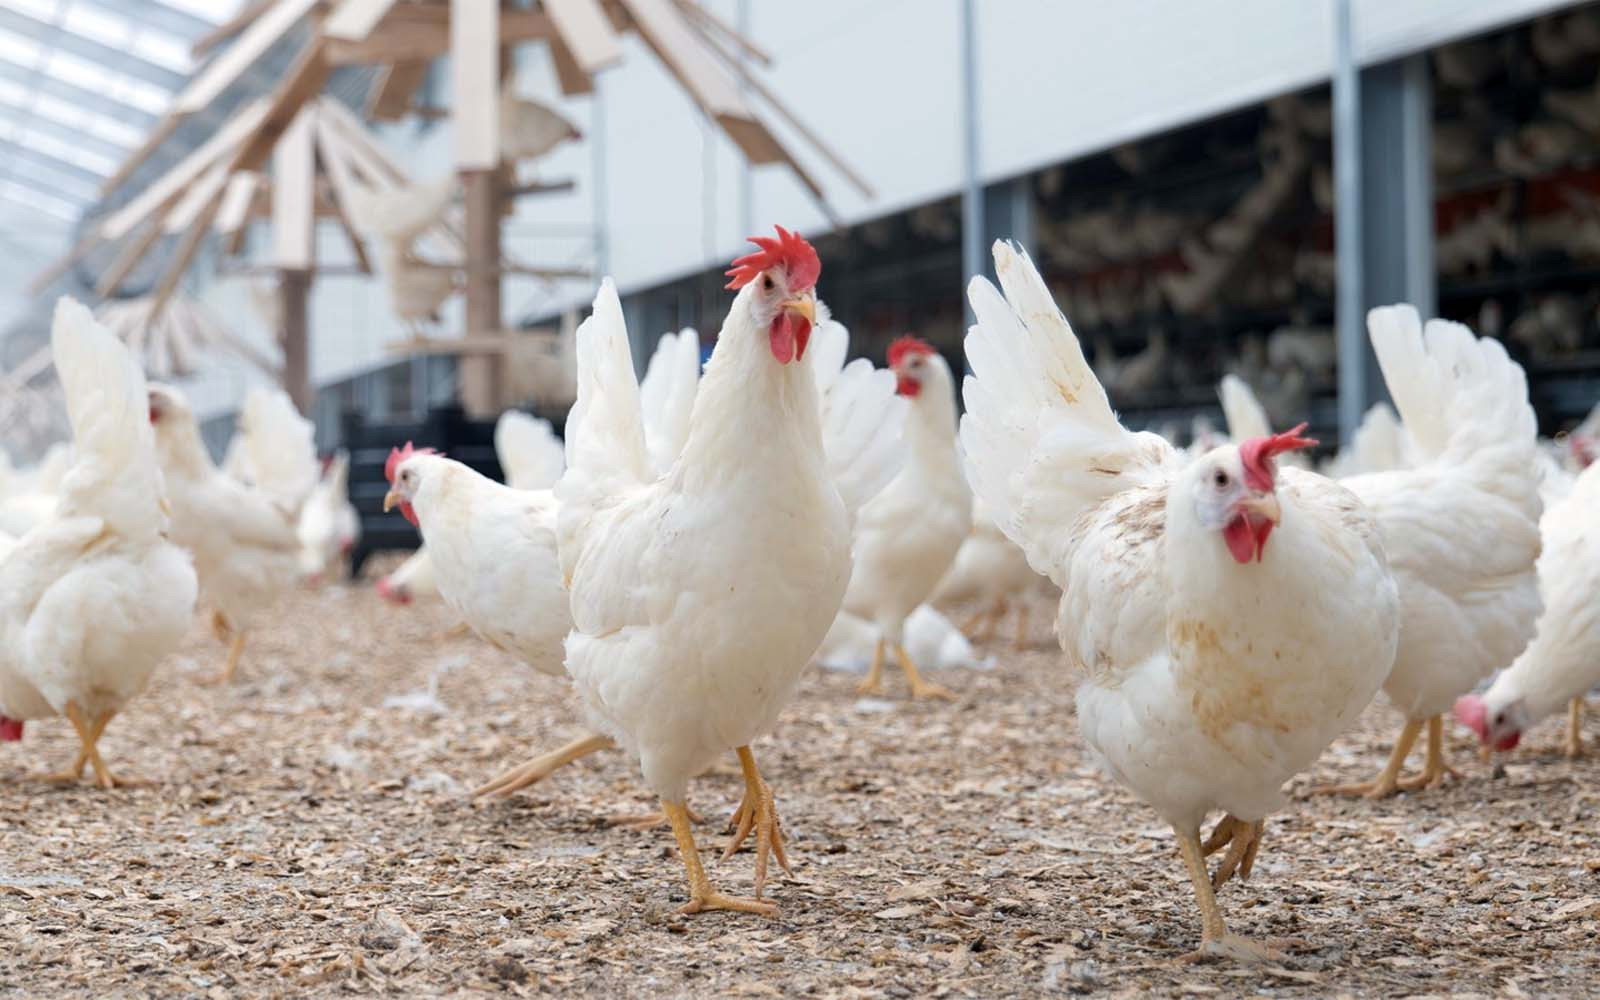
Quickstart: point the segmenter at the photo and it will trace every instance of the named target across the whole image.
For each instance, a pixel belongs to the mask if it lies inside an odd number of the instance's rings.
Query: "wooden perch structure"
[[[166,266],[141,311],[153,331],[206,236],[217,235],[227,253],[237,253],[253,220],[268,219],[272,230],[270,265],[280,276],[286,387],[303,408],[308,402],[306,304],[311,277],[318,270],[316,228],[319,218],[333,221],[346,237],[357,270],[371,273],[370,256],[350,205],[364,191],[396,191],[412,183],[351,111],[320,92],[339,66],[362,65],[377,69],[364,112],[379,121],[435,115],[415,102],[433,60],[450,55],[453,105],[447,110],[463,201],[429,232],[428,245],[445,248],[444,259],[460,259],[469,339],[499,335],[504,328],[499,284],[505,272],[549,279],[585,273],[579,268],[542,268],[502,257],[500,223],[515,197],[570,189],[571,181],[520,185],[506,162],[507,150],[547,148],[506,143],[502,127],[519,137],[531,134],[516,115],[503,118],[512,50],[522,44],[548,44],[562,94],[592,94],[595,75],[622,63],[624,34],[634,32],[705,115],[722,129],[752,164],[786,165],[831,220],[835,218],[818,181],[769,127],[752,97],[788,124],[817,157],[870,198],[867,184],[750,71],[770,64],[771,56],[694,0],[540,0],[523,9],[492,0],[251,0],[235,17],[195,43],[196,56],[215,51],[143,142],[107,181],[108,192],[123,185],[186,118],[215,103],[273,49],[303,35],[306,39],[270,93],[243,105],[198,148],[90,227],[66,255],[35,277],[36,291],[97,249],[111,248],[110,263],[98,274],[97,293],[112,297],[137,266],[159,248]],[[462,400],[472,412],[495,408],[492,360],[464,358]],[[410,261],[409,249],[387,258]]]

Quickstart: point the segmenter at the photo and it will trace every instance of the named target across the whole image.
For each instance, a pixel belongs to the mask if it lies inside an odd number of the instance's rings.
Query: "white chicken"
[[[960,630],[973,641],[987,642],[1011,609],[1017,612],[1012,648],[1020,650],[1026,647],[1031,593],[1040,587],[1043,579],[1030,568],[1023,551],[998,528],[981,499],[972,501],[972,528],[931,597],[932,604],[941,610],[964,604],[977,604],[977,609]]]
[[[313,584],[320,583],[333,566],[342,564],[351,554],[361,535],[360,519],[348,495],[349,454],[341,449],[331,457],[321,477],[301,508],[296,530],[300,545],[299,566],[303,579]]]
[[[246,392],[233,440],[239,442],[238,467],[229,474],[269,496],[280,506],[297,514],[320,480],[320,469],[314,442],[314,425],[300,414],[284,390],[273,387],[253,386]]]
[[[562,471],[561,444],[547,423],[513,411],[501,416],[494,441],[508,484],[501,485],[452,460],[428,451],[394,450],[384,471],[391,484],[384,509],[396,505],[423,536],[428,568],[442,598],[478,636],[549,676],[565,676],[563,643],[573,624],[557,558],[555,529],[559,504],[550,490]],[[698,334],[689,330],[661,338],[646,377],[647,396],[656,406],[644,418],[647,427],[685,427],[699,372]],[[504,797],[541,780],[560,767],[614,744],[605,736],[590,734],[514,768],[474,790],[473,796]],[[676,455],[670,439],[660,445],[664,455]]]
[[[530,160],[540,158],[564,141],[580,139],[582,132],[562,115],[543,103],[518,96],[513,85],[508,83],[501,91],[498,109],[500,138],[503,157],[509,161]]]
[[[1334,478],[1343,478],[1367,473],[1389,471],[1411,467],[1418,463],[1415,449],[1392,407],[1387,402],[1378,402],[1368,409],[1348,443],[1320,471]]]
[[[1391,664],[1398,633],[1399,603],[1373,518],[1347,489],[1312,473],[1276,467],[1274,456],[1311,444],[1293,432],[1221,446],[1191,461],[1154,433],[1131,433],[1120,426],[1075,337],[1025,253],[999,241],[993,250],[1004,297],[982,276],[970,281],[969,296],[977,321],[965,341],[970,365],[961,434],[973,486],[1032,563],[1063,588],[1056,634],[1081,679],[1076,701],[1082,733],[1114,777],[1156,808],[1173,827],[1202,912],[1202,953],[1258,960],[1271,952],[1227,932],[1213,892],[1235,873],[1248,877],[1259,846],[1264,816],[1283,804],[1283,783],[1309,764],[1370,700]],[[1206,845],[1198,835],[1207,813],[1226,812]],[[1213,881],[1204,855],[1228,847]]]
[[[1525,375],[1496,340],[1476,337],[1463,325],[1432,319],[1425,328],[1411,306],[1376,309],[1369,316],[1372,339],[1385,380],[1417,455],[1413,468],[1360,475],[1341,481],[1374,512],[1403,603],[1400,644],[1383,690],[1407,720],[1386,766],[1373,781],[1327,787],[1318,791],[1384,798],[1397,792],[1436,786],[1454,772],[1444,758],[1442,713],[1492,671],[1516,658],[1532,637],[1540,605],[1535,561],[1540,552],[1541,478],[1534,412],[1529,405]],[[1427,758],[1419,776],[1402,780],[1400,770],[1425,721],[1428,727]]]
[[[229,652],[219,682],[231,680],[240,662],[248,629],[256,615],[293,587],[298,577],[299,540],[295,532],[296,509],[285,499],[256,486],[246,486],[218,469],[208,454],[185,396],[175,388],[152,384],[149,389],[149,420],[155,426],[156,453],[166,480],[168,500],[172,510],[171,538],[193,555],[203,594],[214,610],[213,626],[219,638],[229,641]]]
[[[1600,568],[1600,463],[1585,469],[1564,499],[1551,505],[1540,520],[1544,548],[1537,563],[1542,609],[1534,639],[1482,695],[1464,694],[1454,706],[1455,717],[1474,731],[1486,748],[1502,751],[1512,750],[1531,727],[1567,702],[1569,707],[1566,747],[1567,755],[1577,757],[1582,753],[1581,721],[1583,697],[1600,679]]]
[[[912,698],[931,697],[953,700],[954,694],[942,686],[925,680],[905,649],[903,633],[906,617],[931,596],[972,529],[971,496],[962,473],[956,439],[955,384],[946,362],[927,342],[906,335],[889,346],[888,365],[896,375],[898,393],[911,401],[905,434],[905,460],[898,475],[873,500],[862,508],[855,535],[855,564],[842,610],[875,624],[880,634],[869,672],[857,689],[861,694],[881,693],[884,653],[891,648],[906,677]]]
[[[431,560],[425,547],[418,549],[397,568],[378,580],[375,587],[380,597],[392,604],[407,605],[417,598],[438,596],[439,592]]]
[[[24,721],[64,715],[76,729],[81,748],[72,766],[57,777],[75,781],[89,764],[102,789],[119,784],[102,759],[97,744],[111,718],[145,687],[155,668],[177,645],[192,620],[197,592],[196,574],[187,554],[167,540],[162,478],[146,410],[146,387],[140,367],[120,341],[96,323],[88,309],[65,297],[57,305],[52,331],[52,350],[74,434],[76,458],[60,487],[59,505],[50,519],[26,533],[0,562],[0,740],[21,740]]]
[[[578,332],[578,399],[567,426],[567,471],[558,485],[560,561],[570,590],[574,629],[567,639],[567,668],[593,725],[638,756],[646,782],[661,799],[681,851],[691,891],[684,913],[721,909],[774,915],[777,907],[761,899],[769,855],[787,868],[774,796],[756,766],[749,744],[772,727],[839,609],[850,577],[851,514],[883,484],[871,475],[842,479],[830,473],[814,369],[803,361],[815,319],[814,288],[822,266],[804,239],[779,228],[777,238],[752,238],[760,250],[734,261],[728,287],[738,289],[697,392],[684,447],[666,475],[655,478],[650,471],[622,309],[611,281],[603,281],[593,314]],[[738,754],[747,787],[726,857],[755,832],[755,899],[736,898],[714,890],[702,867],[685,802],[688,781],[730,748]],[[862,409],[863,424],[842,440],[869,441],[882,415]]]

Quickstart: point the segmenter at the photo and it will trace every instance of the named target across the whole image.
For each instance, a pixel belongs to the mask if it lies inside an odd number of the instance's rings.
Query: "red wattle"
[[[909,397],[915,397],[920,393],[921,383],[911,376],[904,374],[897,374],[897,394]]]
[[[413,507],[409,502],[401,502],[398,507],[405,519],[414,527],[420,529],[420,525]]]
[[[769,346],[775,360],[782,364],[802,358],[809,340],[811,325],[804,317],[785,311],[774,318],[769,327]]]
[[[23,737],[24,722],[0,715],[0,742],[14,742],[21,741]]]
[[[1474,694],[1467,694],[1458,698],[1453,707],[1453,714],[1458,721],[1473,731],[1483,743],[1488,742],[1487,719],[1487,707],[1482,698]]]
[[[1235,517],[1227,523],[1223,531],[1223,537],[1232,556],[1239,564],[1248,564],[1256,556],[1256,538],[1246,517],[1242,515]]]

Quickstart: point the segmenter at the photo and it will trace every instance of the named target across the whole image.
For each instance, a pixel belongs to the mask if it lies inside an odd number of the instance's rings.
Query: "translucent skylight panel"
[[[51,57],[45,71],[59,79],[154,114],[164,111],[170,100],[170,94],[162,88],[119,74],[63,51],[56,51]]]
[[[81,213],[81,206],[28,186],[11,181],[0,184],[0,197],[67,221],[75,221]]]
[[[37,63],[43,51],[42,47],[32,40],[0,28],[0,57],[19,66],[32,67]]]
[[[30,178],[48,190],[58,191],[66,196],[86,202],[91,202],[97,198],[99,193],[97,184],[80,179],[32,158],[13,155],[10,159],[8,169],[15,177]]]
[[[12,9],[44,22],[54,22],[58,12],[60,0],[0,0],[0,6]]]
[[[218,24],[232,17],[242,6],[245,0],[158,0],[161,5],[175,9],[202,19],[214,24]]]
[[[188,44],[169,35],[145,31],[135,36],[129,46],[133,54],[147,61],[175,72],[186,74],[190,72],[193,66]]]
[[[100,175],[108,175],[119,166],[114,160],[60,139],[53,135],[36,129],[26,128],[14,139],[18,144]]]
[[[102,8],[79,3],[75,3],[68,7],[61,21],[62,27],[68,31],[112,48],[123,48],[130,39],[134,27],[126,18]]]

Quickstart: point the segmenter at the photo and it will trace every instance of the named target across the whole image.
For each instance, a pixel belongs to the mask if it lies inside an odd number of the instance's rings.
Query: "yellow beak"
[[[803,317],[811,325],[815,326],[815,295],[807,294],[802,296],[786,300],[780,305],[784,311],[791,312]]]
[[[1276,526],[1281,520],[1281,507],[1275,493],[1252,494],[1240,502],[1239,506],[1246,511],[1262,518]]]
[[[383,512],[387,513],[394,507],[405,501],[404,499],[395,489],[390,489],[386,494],[383,501]]]

